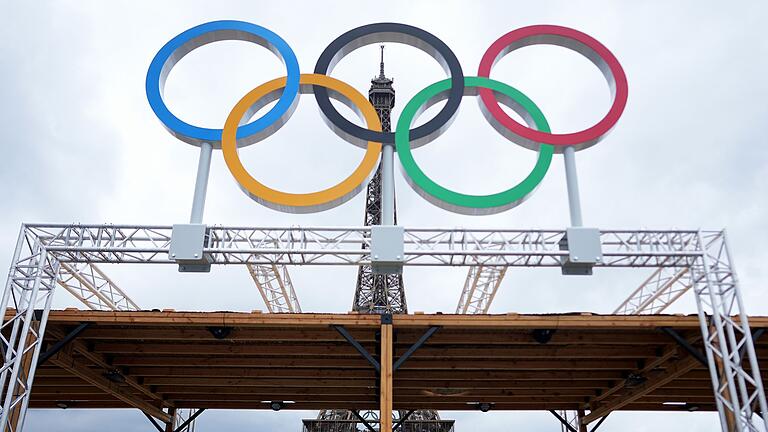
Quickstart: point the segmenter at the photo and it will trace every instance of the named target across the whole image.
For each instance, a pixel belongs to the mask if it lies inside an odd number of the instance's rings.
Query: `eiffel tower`
[[[389,274],[385,275],[374,274],[370,265],[359,266],[357,282],[353,304],[353,310],[363,313],[386,314],[400,314],[407,313],[407,306],[402,275]],[[371,86],[369,92],[369,100],[377,111],[384,132],[391,132],[391,111],[395,103],[395,91],[392,86],[393,80],[384,75],[384,45],[381,45],[381,58],[379,75],[371,80]],[[367,226],[380,224],[381,220],[381,162],[367,187],[367,191],[364,224]],[[344,410],[322,410],[318,416],[318,420],[350,420],[354,418],[351,412]],[[411,414],[407,419],[413,421],[425,421],[440,420],[438,412],[433,410],[420,410]],[[334,432],[352,432],[356,431],[354,423],[348,423],[334,428]],[[361,413],[365,419],[376,418],[376,412]],[[402,431],[413,432],[421,432],[420,429],[405,428],[405,424]],[[407,412],[397,412],[398,417],[404,416]],[[397,223],[397,216],[395,211],[395,223]]]

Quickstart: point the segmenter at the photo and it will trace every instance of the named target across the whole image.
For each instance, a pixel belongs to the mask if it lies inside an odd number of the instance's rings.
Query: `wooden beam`
[[[637,401],[650,393],[694,369],[701,365],[695,358],[688,356],[674,364],[665,370],[649,374],[648,380],[634,388],[627,390],[625,393],[618,397],[599,405],[583,418],[583,422],[587,424],[600,418],[615,410],[620,409],[633,402]]]
[[[352,388],[356,387],[373,388],[377,384],[375,379],[366,380],[360,379],[286,379],[264,378],[239,378],[235,377],[219,378],[197,377],[151,377],[144,380],[145,385],[160,386],[156,390],[162,394],[164,386],[227,387],[279,387],[286,388],[314,386],[326,388]],[[434,381],[424,380],[401,380],[396,378],[393,382],[394,389],[423,389],[438,388],[449,389],[453,388],[490,389],[589,389],[608,388],[612,383],[607,380],[558,380],[554,381],[534,380],[525,381],[513,380],[486,380],[462,381],[438,380]],[[57,378],[42,379],[35,383],[35,388],[50,386],[80,386],[84,384],[81,380],[69,380]],[[711,383],[704,381],[677,381],[664,388],[691,389],[711,389]]]
[[[185,366],[206,368],[225,367],[245,367],[282,369],[303,368],[350,369],[370,369],[371,365],[365,359],[355,358],[322,357],[318,358],[298,357],[277,357],[261,358],[238,356],[172,356],[150,355],[120,355],[113,358],[112,364],[118,366]],[[527,370],[531,371],[546,370],[568,370],[577,371],[608,370],[623,371],[635,369],[637,361],[625,359],[560,359],[524,360],[498,360],[454,359],[450,358],[442,360],[413,358],[403,365],[402,370],[453,370],[457,371],[466,370]]]
[[[665,363],[680,355],[684,355],[677,344],[668,344],[660,355],[647,358],[643,362],[644,366],[635,370],[636,373],[644,376],[650,372],[658,368]],[[623,389],[625,384],[624,380],[621,380],[613,386],[590,400],[588,406],[594,406],[596,403],[606,399]],[[691,344],[695,343],[701,340],[701,331],[687,337],[686,341]]]
[[[127,343],[95,343],[92,350],[96,352],[114,354],[193,355],[232,355],[263,356],[294,355],[301,356],[318,356],[323,355],[359,358],[360,354],[346,343],[319,343],[245,344],[233,344],[225,341],[220,343],[149,343],[145,342]],[[642,359],[655,356],[656,348],[652,346],[614,347],[594,346],[575,347],[551,346],[513,346],[499,347],[479,344],[473,347],[458,348],[454,347],[426,346],[421,348],[414,353],[412,358],[426,358],[437,357],[441,358],[492,359],[555,358],[580,359]],[[407,347],[395,347],[395,357],[400,357],[406,352]],[[373,344],[366,344],[362,347],[371,352],[375,352]]]
[[[176,326],[130,326],[126,324],[119,326],[103,324],[89,328],[80,337],[81,339],[115,341],[153,341],[214,342],[213,337],[207,329],[199,327],[180,328]],[[625,329],[620,331],[600,330],[565,330],[556,332],[547,345],[606,345],[610,347],[632,345],[649,345],[660,346],[669,342],[668,337],[659,333],[646,330]],[[265,342],[279,341],[283,343],[300,342],[346,342],[336,331],[330,329],[309,327],[303,328],[237,327],[224,341]],[[445,344],[460,345],[472,345],[483,344],[503,346],[514,345],[541,346],[530,335],[529,331],[523,329],[516,331],[493,329],[461,329],[455,328],[447,332],[439,332],[431,337],[429,346]],[[416,342],[423,332],[423,329],[398,329],[397,345],[410,345]],[[377,343],[373,332],[368,329],[360,329],[350,328],[349,332],[359,343],[372,345]]]
[[[381,324],[380,374],[380,431],[385,432],[392,431],[393,387],[393,328],[392,324]]]
[[[110,395],[136,408],[165,422],[171,421],[171,417],[161,409],[127,392],[114,383],[89,368],[77,363],[70,353],[71,349],[65,349],[58,352],[55,356],[51,357],[50,362],[66,370],[92,385],[100,389]]]
[[[84,357],[96,365],[104,369],[113,369],[113,364],[105,359],[103,354],[93,352],[83,341],[75,340],[70,343],[72,352],[76,352]],[[147,387],[138,382],[136,379],[130,376],[124,375],[126,384],[143,394],[162,403],[165,406],[170,407],[174,406],[171,402],[163,400],[163,398],[152,391]],[[51,328],[46,332],[55,337],[61,338],[65,334],[60,328]]]
[[[159,324],[166,325],[182,325],[191,327],[222,326],[250,327],[269,326],[280,328],[293,327],[343,325],[349,327],[361,327],[374,328],[380,326],[379,315],[353,314],[280,314],[221,312],[199,312],[105,311],[65,310],[61,311],[51,311],[49,319],[57,323],[72,323],[93,322],[101,324],[129,324],[135,326]],[[458,328],[534,329],[541,328],[613,330],[624,329],[654,329],[660,327],[670,327],[678,329],[698,329],[698,316],[656,315],[595,315],[591,314],[569,315],[522,315],[514,314],[492,315],[402,315],[394,316],[394,324],[399,328],[424,328],[435,326]],[[754,328],[768,327],[768,317],[751,317],[750,322]],[[10,309],[5,315],[16,313]]]

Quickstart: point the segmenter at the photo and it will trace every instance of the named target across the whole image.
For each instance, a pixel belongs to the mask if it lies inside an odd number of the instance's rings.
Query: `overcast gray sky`
[[[768,13],[765,2],[665,1],[627,2],[587,1],[389,1],[385,2],[141,1],[0,2],[0,128],[3,132],[3,155],[0,173],[0,264],[7,269],[20,222],[171,224],[188,220],[198,150],[170,136],[151,112],[144,93],[145,71],[156,51],[173,36],[199,23],[221,19],[247,20],[278,32],[295,50],[302,72],[312,72],[318,54],[338,35],[356,26],[386,20],[416,25],[440,37],[454,50],[468,76],[475,74],[482,54],[495,39],[514,28],[535,24],[560,24],[591,34],[615,53],[627,73],[631,92],[625,114],[607,140],[577,155],[586,224],[602,228],[728,228],[749,313],[768,314],[766,296],[768,161],[766,141],[768,40],[763,32]],[[253,87],[283,74],[282,67],[267,50],[242,42],[221,42],[200,48],[183,59],[169,77],[165,96],[172,110],[186,121],[209,127],[220,127],[234,103]],[[556,133],[589,127],[609,110],[609,92],[597,68],[575,53],[556,47],[529,47],[509,55],[496,66],[492,76],[522,90],[540,106]],[[269,185],[299,192],[330,185],[348,175],[362,152],[337,138],[322,122],[313,99],[305,96],[290,122],[270,139],[240,152],[248,168]],[[463,192],[489,193],[523,179],[536,154],[506,142],[484,120],[475,102],[466,100],[455,122],[443,137],[414,153],[430,176]],[[140,306],[188,310],[248,310],[265,308],[244,268],[217,268],[209,274],[178,275],[172,267],[107,267],[109,272]],[[588,311],[608,313],[625,298],[647,273],[602,271],[592,278],[563,278],[557,270],[510,270],[490,311],[545,312]],[[519,208],[487,218],[450,214],[422,200],[397,173],[398,219],[406,226],[560,228],[569,223],[561,157],[557,157],[538,191]],[[241,192],[229,174],[219,153],[214,154],[205,220],[209,224],[266,225],[360,225],[363,214],[363,194],[335,210],[313,215],[285,215],[255,204]],[[355,268],[295,268],[291,273],[304,311],[349,311],[354,288]],[[32,410],[27,421],[29,431],[146,431],[152,428],[138,411]],[[410,311],[454,311],[467,269],[406,269],[405,281]],[[445,76],[434,60],[415,49],[390,43],[385,50],[387,75],[394,77],[398,100],[393,119],[415,92]],[[315,416],[315,412],[210,412],[200,417],[197,430],[300,430],[299,418]],[[656,414],[614,413],[601,431],[718,430],[712,414]],[[549,413],[471,413],[444,414],[457,420],[457,431],[560,430]],[[353,52],[332,74],[365,92],[378,68],[378,51],[373,45]],[[671,312],[694,313],[690,297],[676,304]],[[57,309],[77,304],[62,291],[54,301]]]

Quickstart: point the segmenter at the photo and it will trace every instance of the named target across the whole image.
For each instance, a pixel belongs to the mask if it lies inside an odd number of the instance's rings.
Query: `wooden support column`
[[[393,393],[393,327],[391,323],[381,325],[381,354],[380,363],[381,367],[380,374],[380,432],[392,432],[392,421]]]
[[[585,413],[583,409],[578,409],[577,411],[577,415],[578,431],[581,432],[588,432],[587,425],[581,421],[585,417]]]
[[[176,416],[177,412],[175,407],[171,407],[170,409],[169,407],[168,413],[170,417],[170,421],[166,423],[166,425],[165,432],[174,432]]]

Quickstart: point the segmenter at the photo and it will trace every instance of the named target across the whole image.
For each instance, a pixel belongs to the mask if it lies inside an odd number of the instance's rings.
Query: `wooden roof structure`
[[[393,367],[391,396],[393,409],[473,410],[481,402],[492,404],[494,410],[561,410],[590,409],[589,422],[614,410],[715,410],[710,373],[701,361],[701,336],[698,316],[664,315],[628,316],[581,314],[527,315],[466,315],[422,314],[394,315],[386,333],[379,315],[343,314],[268,314],[264,313],[145,311],[140,313],[67,310],[50,312],[41,361],[36,372],[30,408],[137,408],[157,417],[164,407],[243,409],[270,409],[269,401],[285,401],[284,409],[379,409],[383,377],[364,356],[366,352],[377,362],[391,330]],[[755,340],[761,369],[768,368],[768,338]],[[768,328],[768,317],[751,317],[752,329]],[[415,343],[417,347],[405,361],[397,364]]]

